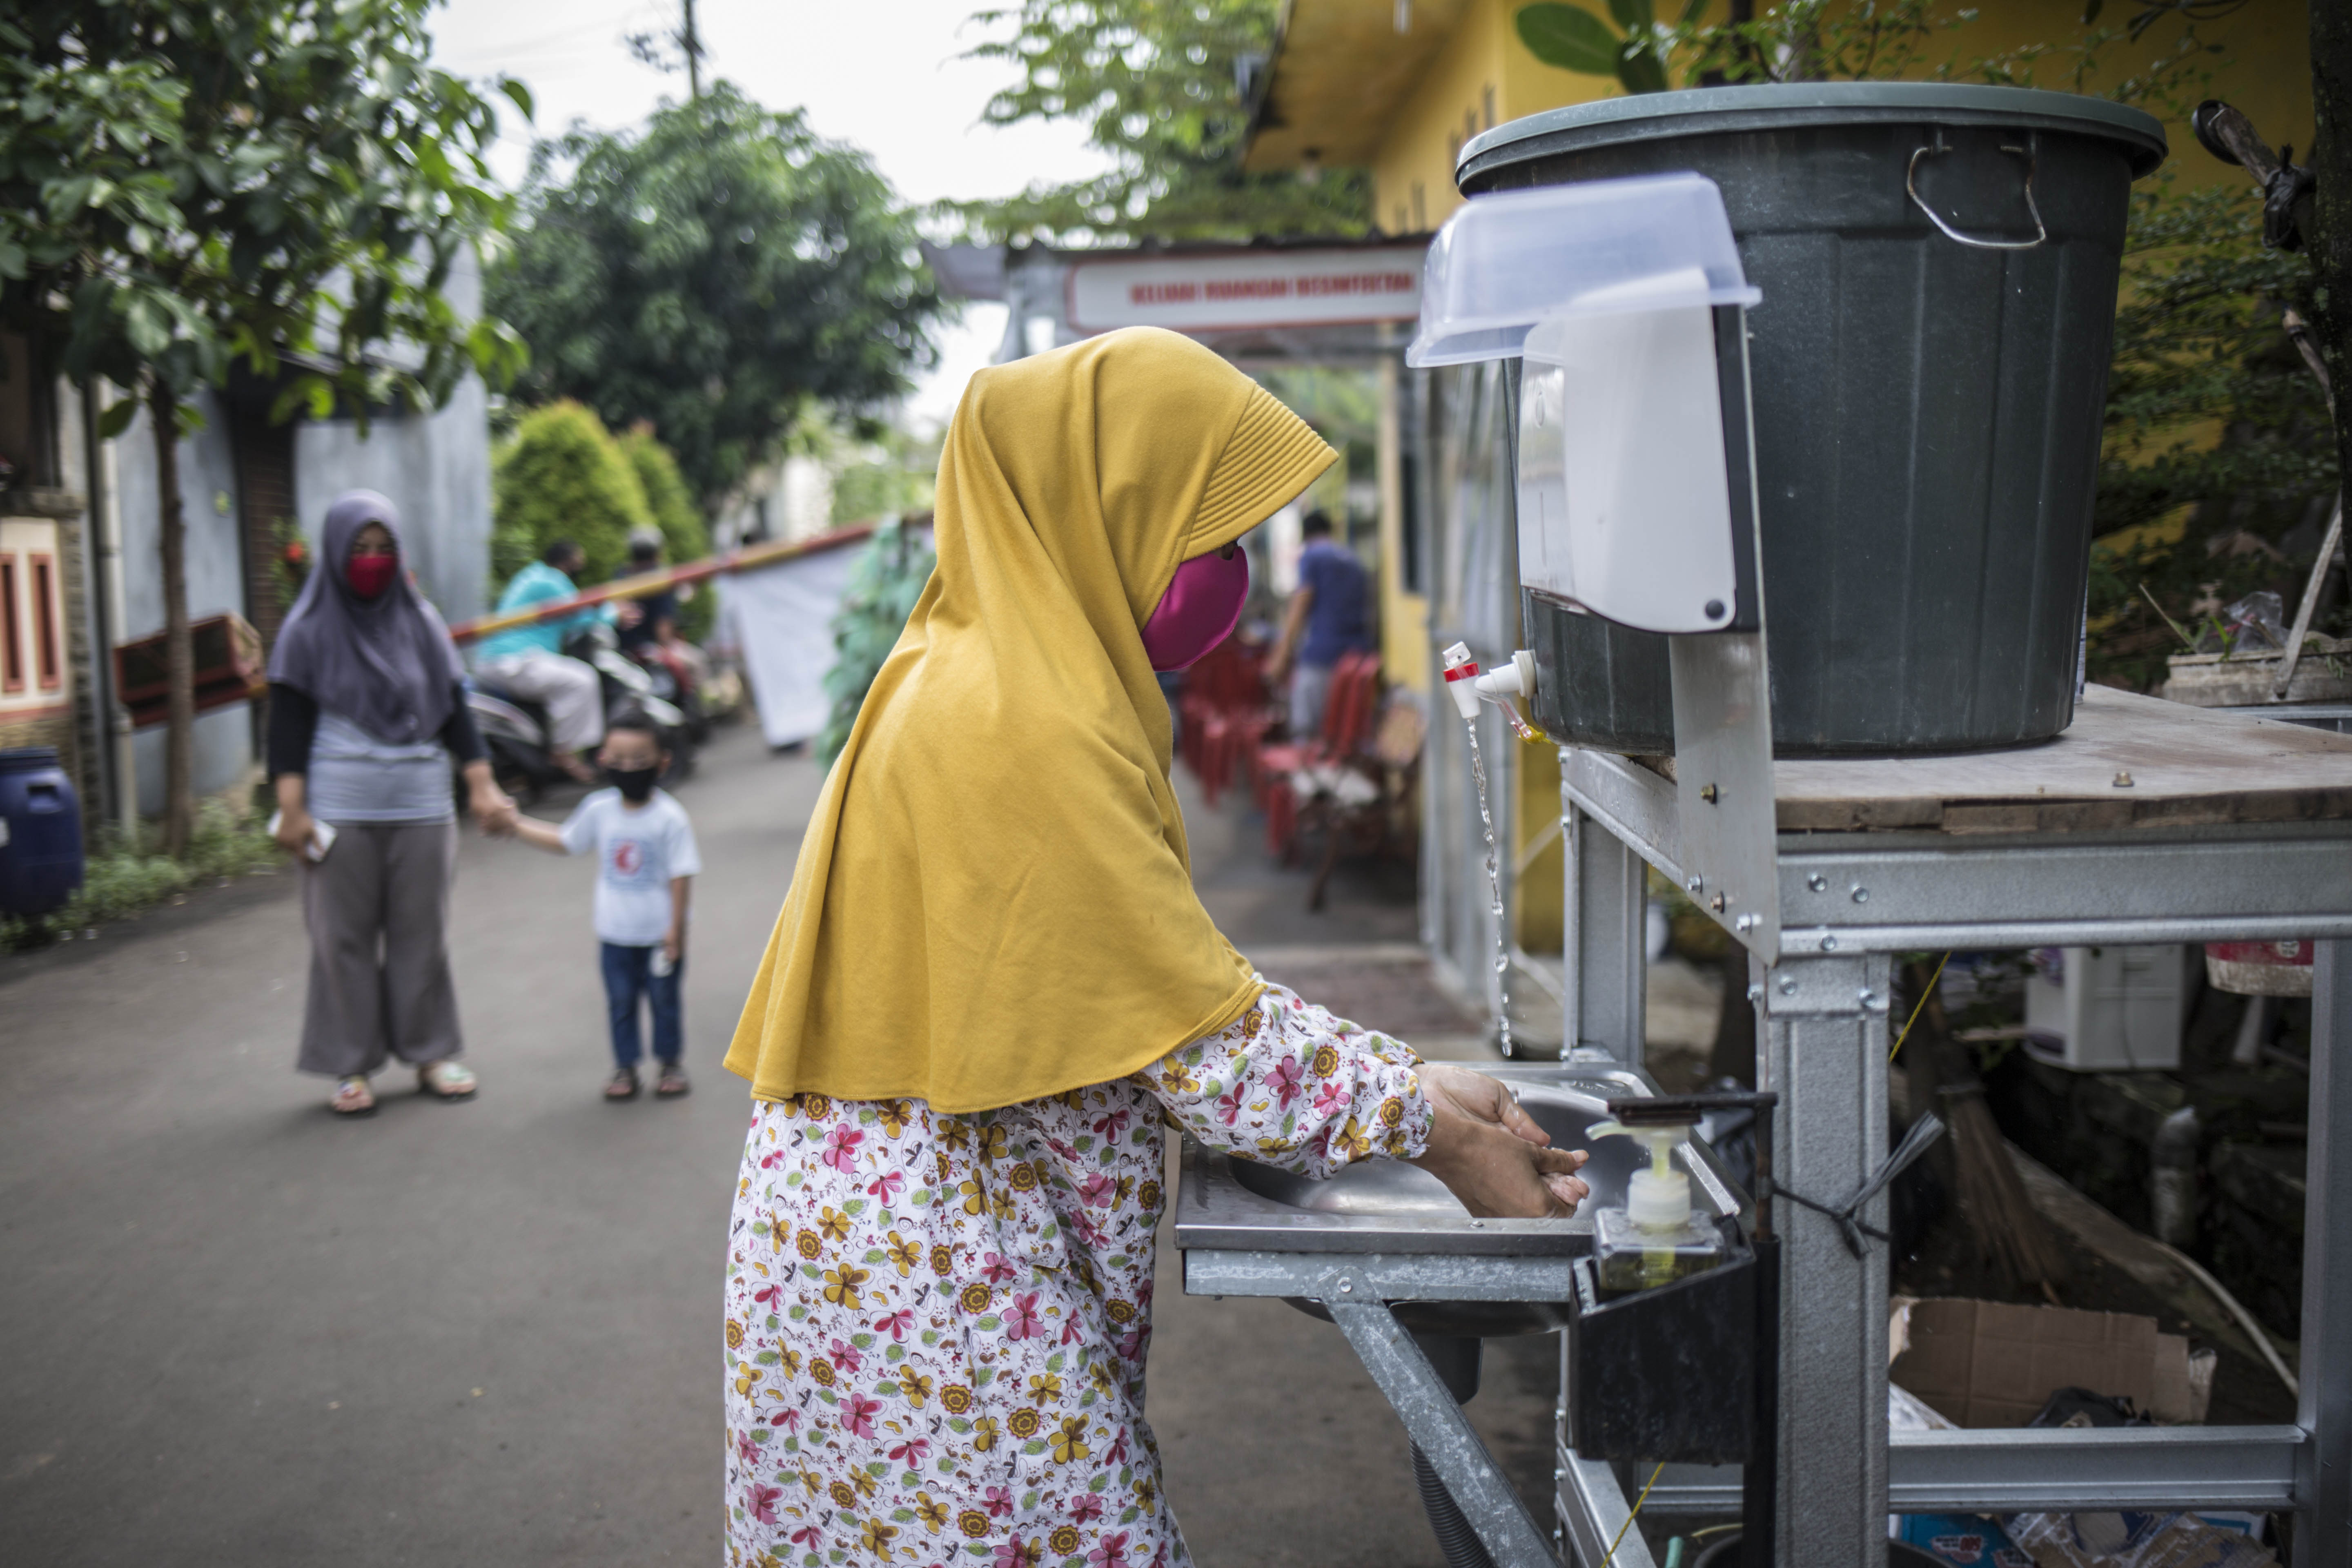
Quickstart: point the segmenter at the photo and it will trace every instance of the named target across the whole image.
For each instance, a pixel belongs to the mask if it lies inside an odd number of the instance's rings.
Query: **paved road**
[[[716,1065],[782,892],[818,780],[807,760],[770,756],[745,730],[728,732],[680,795],[696,819],[705,861],[686,1001],[697,1092],[681,1103],[602,1104],[605,1051],[583,864],[469,838],[461,856],[453,940],[479,1102],[449,1107],[411,1096],[398,1079],[373,1121],[338,1123],[323,1109],[323,1084],[290,1071],[307,955],[289,877],[245,881],[80,942],[0,963],[0,1561],[30,1568],[87,1564],[716,1564],[719,1560],[719,1249],[745,1112],[741,1087]],[[1169,1458],[1168,1489],[1203,1564],[1433,1567],[1440,1561],[1411,1496],[1400,1431],[1333,1331],[1275,1303],[1187,1300],[1165,1248],[1150,1407]],[[1309,921],[1297,914],[1304,879],[1265,871],[1235,826],[1195,817],[1213,904],[1241,942],[1391,941],[1412,929],[1393,898]],[[1533,1495],[1548,1481],[1549,1341],[1505,1346],[1473,1411]]]

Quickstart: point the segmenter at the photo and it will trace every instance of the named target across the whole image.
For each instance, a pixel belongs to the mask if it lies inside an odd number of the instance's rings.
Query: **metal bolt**
[[[1809,875],[1807,879],[1807,885],[1810,890],[1817,892],[1824,891],[1828,884],[1827,877],[1817,873]]]
[[[1727,910],[1727,896],[1719,892],[1709,900],[1709,907],[1715,913],[1721,914]]]
[[[1342,1278],[1338,1284],[1338,1292],[1342,1295],[1349,1295],[1352,1293],[1353,1286],[1351,1279]]]
[[[1794,996],[1799,989],[1798,981],[1793,977],[1783,977],[1779,984],[1780,994],[1785,996]]]
[[[1470,1222],[1473,1227],[1479,1228],[1483,1228],[1486,1223],[1483,1218],[1477,1218],[1474,1217]]]
[[[1765,998],[1765,987],[1760,984],[1751,984],[1747,992],[1747,1000],[1752,1005],[1759,1003]]]
[[[1704,879],[1701,876],[1694,874],[1687,877],[1685,880],[1686,890],[1695,894],[1700,891],[1704,885]]]
[[[1746,913],[1738,917],[1734,923],[1736,931],[1743,933],[1753,931],[1759,923],[1758,917],[1752,913]]]
[[[1865,987],[1858,990],[1857,994],[1858,1003],[1864,1010],[1874,1010],[1881,1004],[1878,995],[1873,989]]]
[[[1833,934],[1825,934],[1822,938],[1821,942],[1822,952],[1834,952],[1837,947],[1837,940]]]
[[[1857,904],[1865,904],[1870,897],[1866,887],[1856,885],[1851,890],[1851,896],[1852,901]]]
[[[1710,783],[1702,786],[1699,792],[1700,799],[1710,805],[1717,804],[1719,795],[1718,787],[1716,784]]]
[[[2113,787],[2128,788],[2134,786],[2133,776],[2126,771],[2120,771],[2114,775]]]
[[[1726,613],[1722,601],[1710,599],[1704,604],[1704,615],[1710,620],[1719,618]]]

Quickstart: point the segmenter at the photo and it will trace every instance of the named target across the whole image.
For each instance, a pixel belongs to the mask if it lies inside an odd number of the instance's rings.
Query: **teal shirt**
[[[560,655],[564,636],[572,628],[599,617],[599,610],[583,610],[571,616],[502,631],[484,639],[478,648],[478,660],[486,661],[541,652]],[[531,562],[512,578],[499,598],[496,612],[502,614],[556,600],[569,599],[580,592],[567,574],[542,562]]]

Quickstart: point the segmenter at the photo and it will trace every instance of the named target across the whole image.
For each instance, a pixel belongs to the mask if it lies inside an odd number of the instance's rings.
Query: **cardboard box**
[[[2131,1400],[2135,1407],[2162,1422],[2181,1423],[2196,1419],[2186,1338],[2159,1333],[2154,1318],[1959,1299],[1916,1301],[1907,1310],[1908,1346],[1889,1369],[1891,1380],[1963,1428],[2021,1427],[2030,1423],[2057,1389],[2071,1386]]]

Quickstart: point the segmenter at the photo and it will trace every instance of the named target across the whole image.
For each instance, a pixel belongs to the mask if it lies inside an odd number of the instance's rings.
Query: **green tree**
[[[1278,0],[1021,0],[1018,5],[980,11],[973,19],[983,27],[1010,29],[973,48],[973,57],[1007,61],[1020,71],[1019,82],[992,97],[982,116],[992,125],[1064,118],[1087,122],[1091,144],[1113,155],[1114,168],[1095,179],[1030,189],[1018,197],[953,206],[973,231],[987,237],[1247,239],[1265,235],[1361,235],[1371,226],[1370,175],[1362,170],[1331,170],[1312,177],[1288,173],[1244,174],[1237,164],[1253,110],[1243,91],[1244,79],[1270,56],[1280,26]]]
[[[666,560],[674,565],[700,561],[712,553],[708,524],[684,480],[673,455],[656,437],[651,427],[640,422],[619,437],[620,447],[638,479],[655,522],[664,537]],[[707,588],[702,591],[680,590],[690,595],[680,605],[679,633],[692,642],[705,640],[715,620],[716,598]]]
[[[2053,41],[2031,44],[1993,57],[1971,58],[1956,49],[1941,61],[1930,59],[1939,37],[1961,32],[1979,17],[1975,8],[1941,0],[1785,0],[1753,15],[1754,7],[1730,6],[1731,20],[1706,22],[1709,0],[1684,0],[1672,24],[1660,19],[1654,0],[1606,0],[1607,21],[1588,5],[1539,0],[1514,13],[1519,39],[1540,61],[1581,74],[1615,78],[1630,93],[1667,91],[1679,72],[1684,87],[1778,82],[1912,79],[1979,79],[2000,85],[2034,86],[2037,74],[2054,77],[2039,84],[2085,92],[2107,47],[2127,38],[2136,42],[2162,22],[2178,22],[2173,46],[2144,70],[2118,84],[2108,95],[2128,102],[2161,95],[2213,47],[2197,34],[2198,24],[2240,8],[2229,0],[2137,0],[2137,13],[2119,26],[2098,26],[2102,0],[2086,0],[2079,14],[2053,7]]]
[[[671,563],[683,563],[702,560],[711,552],[708,522],[696,505],[673,454],[656,439],[651,426],[639,423],[618,437],[620,448],[633,468],[642,488],[656,528],[664,536],[666,555]]]
[[[579,544],[587,558],[580,578],[583,586],[606,581],[626,561],[626,537],[633,529],[655,526],[656,521],[635,467],[592,409],[566,399],[529,412],[493,453],[492,569],[500,584],[541,553],[551,540],[567,537]]]
[[[809,422],[795,434],[795,450],[824,464],[832,476],[830,521],[836,526],[872,521],[890,514],[908,515],[930,507],[944,431],[920,437],[896,427],[880,428],[866,438],[857,431]]]
[[[2313,197],[2314,217],[2306,241],[2313,273],[2315,335],[2335,387],[2352,389],[2352,10],[2331,0],[2314,0],[2308,10],[2315,133],[2307,161],[2316,181]],[[2352,390],[2340,395],[2333,416],[2339,471],[2352,471]]]
[[[832,707],[814,745],[819,761],[829,766],[845,746],[870,686],[898,640],[935,565],[935,554],[930,545],[896,521],[879,526],[855,566],[832,626],[836,659],[823,679]]]
[[[535,148],[514,246],[488,274],[491,308],[514,322],[533,351],[520,393],[530,402],[572,396],[620,428],[644,418],[655,425],[700,502],[710,505],[774,451],[813,399],[856,408],[905,392],[910,372],[932,362],[929,331],[941,307],[919,255],[911,221],[862,153],[818,139],[799,112],[771,113],[723,81],[686,104],[665,104],[639,133],[610,133],[580,128]]]
[[[488,186],[482,155],[498,133],[493,106],[469,85],[427,65],[426,0],[253,0],[232,5],[181,0],[16,0],[0,18],[0,313],[33,338],[45,363],[76,379],[102,377],[135,394],[113,406],[99,435],[118,436],[142,405],[151,416],[158,474],[160,548],[170,680],[164,847],[175,856],[188,849],[193,822],[193,679],[176,441],[199,422],[189,400],[239,363],[284,387],[278,412],[437,404],[470,369],[499,380],[516,366],[520,347],[494,321],[462,321],[440,291],[455,256],[499,226],[508,204]],[[530,99],[518,83],[499,83],[527,113]]]
[[[2108,390],[2091,592],[2093,677],[2146,690],[2163,679],[2168,655],[2184,651],[2174,627],[2193,626],[2249,591],[2276,589],[2291,612],[2319,539],[2311,513],[2337,486],[2336,450],[2325,396],[2280,326],[2284,309],[2313,310],[2313,272],[2304,256],[2263,247],[2260,193],[2236,184],[2175,195],[2159,186],[2135,193]]]

